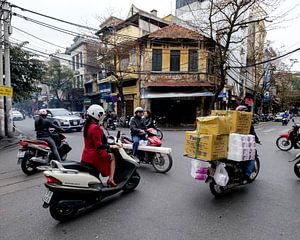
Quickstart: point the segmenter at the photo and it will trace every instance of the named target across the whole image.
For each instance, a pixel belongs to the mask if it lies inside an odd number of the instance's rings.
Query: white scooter
[[[124,149],[120,147],[119,149],[115,149],[114,153],[116,157],[116,168],[114,177],[114,181],[117,183],[117,187],[109,187],[100,180],[98,171],[90,165],[83,165],[78,162],[67,162],[61,163],[57,161],[51,161],[50,166],[39,167],[40,170],[44,170],[44,175],[48,181],[44,184],[48,190],[43,198],[44,203],[43,208],[49,208],[51,216],[58,221],[65,221],[70,219],[76,215],[80,210],[92,207],[100,203],[102,199],[115,194],[121,191],[128,192],[133,191],[138,185],[140,181],[140,176],[137,171],[138,163],[126,153]],[[117,138],[109,135],[108,142],[109,144],[113,145],[119,142],[120,132],[118,132]]]

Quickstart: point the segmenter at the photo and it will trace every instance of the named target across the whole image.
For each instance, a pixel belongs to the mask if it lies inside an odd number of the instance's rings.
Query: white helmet
[[[46,109],[40,109],[38,113],[40,116],[47,116],[47,114],[48,114]]]
[[[87,115],[90,116],[99,121],[103,120],[104,116],[104,112],[105,112],[103,108],[100,105],[94,104],[90,106],[87,110]]]
[[[144,112],[143,108],[141,107],[137,107],[136,109],[135,107],[134,114],[136,114],[138,112]]]

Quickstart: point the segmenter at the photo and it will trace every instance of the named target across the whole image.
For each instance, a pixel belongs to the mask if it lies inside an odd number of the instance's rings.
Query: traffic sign
[[[12,97],[13,95],[13,89],[12,87],[0,86],[0,96],[5,96]]]

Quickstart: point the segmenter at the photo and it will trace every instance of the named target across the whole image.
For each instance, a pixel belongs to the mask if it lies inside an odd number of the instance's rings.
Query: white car
[[[21,112],[17,111],[18,110],[14,110],[12,111],[13,121],[19,121],[24,119],[24,117]]]

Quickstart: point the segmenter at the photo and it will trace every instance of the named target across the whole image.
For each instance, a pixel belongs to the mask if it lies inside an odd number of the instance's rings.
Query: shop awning
[[[143,91],[141,94],[141,98],[144,99],[148,99],[167,98],[179,98],[198,97],[210,97],[215,95],[211,92],[199,92],[195,93],[177,92],[167,92],[167,93],[148,91]]]

